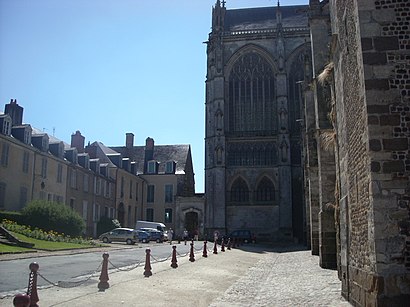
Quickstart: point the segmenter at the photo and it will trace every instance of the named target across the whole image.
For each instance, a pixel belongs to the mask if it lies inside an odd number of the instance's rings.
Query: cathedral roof
[[[267,29],[276,28],[277,23],[276,16],[278,7],[261,7],[259,8],[251,8],[227,10],[225,16],[224,25],[225,31],[253,30],[260,29]],[[282,15],[282,26],[285,28],[295,28],[308,26],[307,5],[300,5],[296,6],[287,6],[279,7]]]

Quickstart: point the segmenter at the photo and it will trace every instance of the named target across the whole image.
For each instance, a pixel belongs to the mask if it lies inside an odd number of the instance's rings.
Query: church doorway
[[[198,212],[187,212],[185,215],[185,227],[187,230],[191,238],[193,238],[195,234],[199,232],[198,226],[199,224]]]
[[[119,204],[118,211],[118,220],[122,227],[124,227],[125,217],[125,212],[124,205],[122,202]]]

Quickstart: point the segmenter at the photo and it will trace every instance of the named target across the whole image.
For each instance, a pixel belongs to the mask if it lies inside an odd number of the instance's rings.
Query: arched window
[[[239,179],[236,179],[232,186],[231,191],[231,200],[234,201],[241,202],[250,200],[249,199],[249,191],[248,187],[246,183],[242,178],[237,178]]]
[[[240,57],[233,66],[229,76],[229,130],[231,133],[252,135],[269,134],[276,130],[276,124],[273,119],[276,118],[276,108],[274,88],[274,74],[271,65],[262,57],[258,53],[247,53]]]
[[[273,201],[275,198],[275,191],[274,186],[271,180],[266,177],[264,177],[259,183],[257,187],[256,194],[256,201]]]

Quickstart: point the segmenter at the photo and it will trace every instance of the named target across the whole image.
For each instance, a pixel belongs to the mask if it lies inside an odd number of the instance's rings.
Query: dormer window
[[[156,174],[157,172],[157,165],[158,165],[156,161],[149,161],[148,163],[147,170],[149,174]]]
[[[174,174],[175,172],[175,164],[177,164],[173,161],[168,161],[167,163],[166,161],[165,172],[165,173],[170,174]]]
[[[3,122],[2,133],[6,135],[10,136],[11,132],[11,118],[9,116],[5,116],[3,119]]]
[[[27,144],[31,144],[31,133],[32,133],[31,129],[28,128],[24,130],[24,143]]]
[[[44,136],[42,139],[42,150],[44,151],[48,151],[49,143],[48,138]]]

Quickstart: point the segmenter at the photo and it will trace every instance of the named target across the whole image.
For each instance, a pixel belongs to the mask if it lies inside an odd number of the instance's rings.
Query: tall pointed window
[[[257,53],[247,53],[238,59],[231,70],[229,77],[229,129],[232,134],[265,135],[274,132],[277,126],[274,120],[276,117],[276,106],[274,88],[274,74],[271,65]]]
[[[258,185],[256,193],[256,200],[259,201],[273,201],[275,198],[275,193],[274,186],[271,180],[266,177],[264,177],[260,182]]]
[[[232,186],[231,191],[231,201],[241,202],[248,201],[249,199],[249,191],[248,187],[246,183],[242,178],[237,178],[239,179],[236,179]]]

